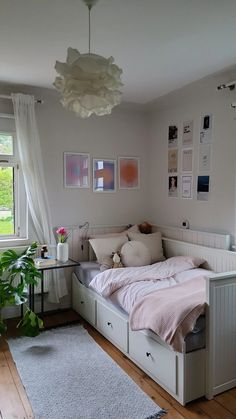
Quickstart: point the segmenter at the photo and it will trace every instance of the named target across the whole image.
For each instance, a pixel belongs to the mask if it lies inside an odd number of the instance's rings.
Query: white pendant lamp
[[[90,24],[90,16],[92,7],[98,0],[81,0],[87,5],[89,14],[89,49],[88,53],[82,54],[77,50],[69,47],[67,51],[67,57],[66,64],[56,61],[55,68],[59,76],[56,77],[54,85],[61,95],[61,103],[67,109],[74,112],[79,117],[86,118],[94,113],[99,116],[111,113],[112,108],[121,102],[121,93],[120,89],[122,85],[121,78],[122,70],[115,64],[113,57],[105,58],[104,57],[90,52],[91,29]]]

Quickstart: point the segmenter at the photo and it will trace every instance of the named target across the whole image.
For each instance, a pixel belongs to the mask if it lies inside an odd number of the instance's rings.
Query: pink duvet
[[[204,262],[202,259],[189,257],[180,256],[167,259],[166,261],[146,266],[134,268],[128,268],[110,269],[99,274],[90,282],[90,287],[104,297],[108,297],[114,300],[120,295],[122,300],[126,302],[125,310],[130,313],[130,325],[132,330],[150,329],[160,336],[163,340],[169,344],[177,351],[182,351],[182,347],[184,338],[193,328],[198,317],[204,311],[205,303],[205,280],[202,274],[195,279],[175,281],[175,279],[183,273],[193,269]],[[146,294],[139,293],[139,288],[147,289]],[[129,290],[137,290],[136,294]],[[155,286],[160,289],[153,291]],[[130,294],[135,297],[131,299]]]
[[[172,346],[174,350],[181,352],[182,350],[185,336],[192,330],[198,317],[204,312],[205,306],[205,278],[201,276],[169,288],[159,290],[145,296],[136,303],[130,313],[130,326],[132,330],[150,329],[160,336],[165,342]]]
[[[119,289],[132,283],[143,281],[158,281],[173,277],[174,275],[199,266],[205,261],[200,258],[195,258],[187,256],[179,256],[177,257],[173,257],[161,262],[146,266],[125,268],[111,269],[106,270],[95,276],[95,277],[91,282],[89,286],[102,296],[106,298]]]

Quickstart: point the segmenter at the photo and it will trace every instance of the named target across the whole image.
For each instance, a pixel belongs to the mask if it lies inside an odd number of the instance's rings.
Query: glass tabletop
[[[41,271],[45,270],[49,270],[63,268],[78,266],[80,265],[80,262],[78,261],[73,260],[69,258],[67,262],[61,262],[57,260],[56,259],[56,263],[52,265],[44,266],[37,267],[37,269]]]

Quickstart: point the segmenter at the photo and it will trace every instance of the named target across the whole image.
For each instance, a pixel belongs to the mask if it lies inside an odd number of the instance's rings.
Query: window
[[[28,237],[27,236],[27,209],[26,196],[21,169],[19,164],[16,140],[13,132],[0,132],[0,241],[5,244],[8,239],[14,240]]]

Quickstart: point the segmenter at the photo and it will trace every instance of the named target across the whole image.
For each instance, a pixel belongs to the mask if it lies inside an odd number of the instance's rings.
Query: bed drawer
[[[91,296],[89,295],[89,291],[87,290],[85,286],[81,285],[77,278],[73,278],[73,291],[72,295],[73,301],[73,308],[85,319],[93,325],[95,325],[96,319],[96,303],[95,299]]]
[[[129,353],[132,358],[142,367],[149,372],[156,378],[157,378],[158,382],[162,383],[170,390],[174,393],[176,393],[176,364],[177,362],[175,353],[167,348],[164,347],[154,340],[143,333],[139,332],[135,332],[129,331]]]
[[[108,308],[98,301],[97,304],[97,326],[98,330],[110,340],[117,344],[120,348],[126,352],[128,351],[128,322],[117,313]]]

